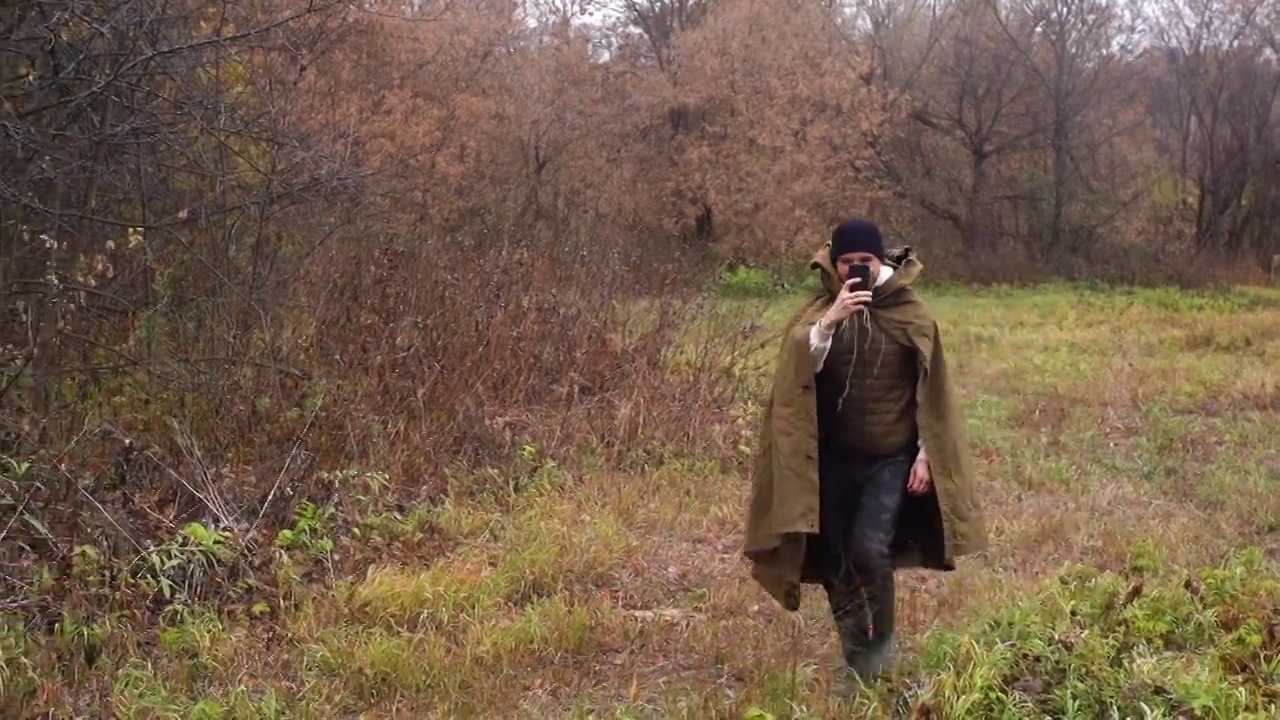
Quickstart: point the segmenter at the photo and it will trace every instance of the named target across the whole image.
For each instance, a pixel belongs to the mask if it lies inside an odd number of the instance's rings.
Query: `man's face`
[[[864,264],[870,267],[870,278],[873,285],[880,273],[881,262],[874,254],[862,252],[847,253],[837,258],[836,265],[838,276],[842,284],[849,280],[849,268],[854,265]],[[869,290],[872,288],[855,287],[854,290]]]

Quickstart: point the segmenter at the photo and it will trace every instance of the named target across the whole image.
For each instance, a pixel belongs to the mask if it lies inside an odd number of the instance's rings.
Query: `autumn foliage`
[[[249,533],[279,525],[296,498],[340,495],[320,472],[355,464],[389,471],[394,494],[446,494],[456,473],[509,463],[521,447],[552,455],[587,446],[621,461],[679,446],[735,459],[738,342],[689,340],[689,323],[717,312],[698,298],[725,263],[759,265],[786,281],[840,217],[872,213],[894,241],[922,247],[931,276],[1023,280],[1060,275],[1147,282],[1211,278],[1219,266],[1245,277],[1278,252],[1276,3],[1166,3],[1173,19],[1208,13],[1209,30],[1170,22],[1137,32],[1138,17],[1118,0],[815,3],[795,0],[629,0],[622,2],[252,2],[21,0],[0,13],[0,123],[5,157],[0,173],[0,279],[8,312],[1,339],[0,454],[8,463],[0,490],[8,517],[0,576],[17,577],[36,557],[66,561],[72,547],[100,538],[124,555],[196,518]]]

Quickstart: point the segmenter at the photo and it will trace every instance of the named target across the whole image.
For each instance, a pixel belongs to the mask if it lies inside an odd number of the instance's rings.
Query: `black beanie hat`
[[[853,218],[837,226],[832,233],[830,253],[833,262],[843,255],[850,253],[865,252],[873,255],[881,261],[885,260],[885,252],[880,230],[875,224],[869,221],[857,218]]]

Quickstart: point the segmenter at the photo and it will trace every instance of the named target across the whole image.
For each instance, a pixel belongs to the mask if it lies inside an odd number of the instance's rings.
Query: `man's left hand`
[[[928,458],[922,451],[913,464],[910,473],[907,488],[909,492],[915,495],[920,495],[928,492],[932,485],[932,473]]]

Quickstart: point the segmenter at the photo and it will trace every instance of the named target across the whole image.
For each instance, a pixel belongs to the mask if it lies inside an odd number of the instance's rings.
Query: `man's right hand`
[[[872,292],[868,290],[853,290],[854,286],[862,281],[858,278],[853,278],[845,283],[832,306],[826,312],[820,321],[823,329],[829,333],[834,331],[837,326],[850,316],[870,303],[872,299]]]

